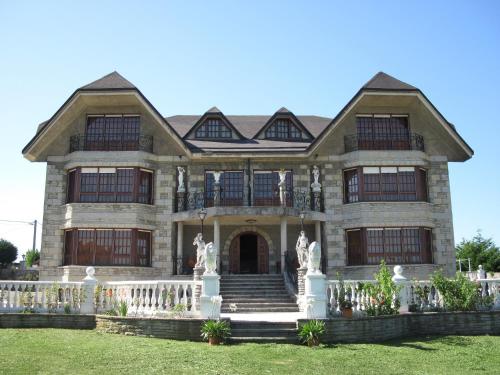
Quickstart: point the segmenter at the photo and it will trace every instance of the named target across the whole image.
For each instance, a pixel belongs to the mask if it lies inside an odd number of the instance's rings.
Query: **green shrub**
[[[118,312],[118,314],[122,317],[126,317],[128,312],[128,306],[127,302],[122,300],[123,301],[120,301],[117,308]]]
[[[298,335],[302,343],[307,343],[308,346],[315,346],[319,345],[321,337],[325,332],[325,322],[318,320],[310,320],[299,327]]]
[[[64,313],[67,314],[71,314],[71,307],[69,303],[65,303],[64,306]]]
[[[40,253],[38,250],[34,249],[31,249],[26,252],[25,257],[26,266],[29,268],[33,266],[34,264],[38,264],[38,263],[40,259]]]
[[[399,313],[400,303],[398,296],[401,289],[393,280],[390,272],[384,261],[381,261],[379,272],[374,275],[377,283],[366,283],[362,286],[370,299],[370,303],[367,307],[366,311],[369,316],[388,315],[396,315]]]
[[[229,338],[231,334],[230,324],[226,321],[220,320],[207,320],[202,324],[201,331],[201,336],[206,340],[214,339],[217,341],[223,342]]]
[[[432,283],[439,293],[442,300],[443,307],[448,311],[471,311],[477,309],[479,304],[481,303],[481,297],[478,291],[477,285],[461,273],[457,273],[454,278],[446,278],[441,271],[437,271],[431,278]]]
[[[18,251],[17,247],[15,246],[10,242],[3,239],[0,239],[0,265],[5,266],[12,263],[17,259]]]

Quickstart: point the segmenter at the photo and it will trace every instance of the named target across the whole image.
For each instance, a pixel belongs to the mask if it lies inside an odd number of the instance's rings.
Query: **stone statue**
[[[284,206],[286,205],[286,172],[283,168],[278,172],[279,174],[279,178],[280,180],[278,186],[279,186],[280,202],[281,205]]]
[[[223,172],[218,171],[214,171],[213,174],[214,178],[214,182],[215,184],[219,184],[220,182],[220,177],[222,173]]]
[[[311,187],[314,193],[315,192],[320,192],[321,190],[321,183],[319,182],[320,172],[319,167],[315,165],[313,167],[312,173],[314,181],[311,183]]]
[[[282,169],[278,172],[279,174],[279,178],[280,180],[279,185],[286,184],[286,174],[287,174],[285,170],[283,169]]]
[[[201,233],[198,233],[194,240],[193,245],[198,247],[197,248],[196,254],[197,258],[197,261],[195,265],[195,268],[200,267],[204,267],[205,265],[205,243],[204,241]]]
[[[321,274],[320,268],[321,256],[321,247],[319,243],[315,241],[309,245],[308,254],[308,260],[307,265],[308,269],[307,273],[310,274]]]
[[[178,187],[177,192],[183,193],[185,190],[184,180],[185,170],[182,166],[178,166],[177,168],[178,172]]]
[[[306,236],[304,231],[301,231],[297,241],[296,248],[297,256],[300,268],[304,268],[307,267],[308,259],[308,250],[309,242],[307,237]]]
[[[477,279],[486,279],[486,271],[484,270],[482,265],[480,265],[478,266],[477,275]]]
[[[205,259],[205,274],[216,274],[217,262],[217,256],[218,250],[215,245],[211,242],[209,242],[205,247],[205,255],[204,253]]]

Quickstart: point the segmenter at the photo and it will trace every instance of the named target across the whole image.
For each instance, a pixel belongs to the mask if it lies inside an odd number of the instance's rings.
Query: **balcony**
[[[425,151],[424,144],[424,140],[421,135],[414,133],[410,133],[407,138],[399,135],[388,135],[383,137],[377,136],[376,138],[369,135],[369,134],[361,136],[357,134],[344,136],[345,152],[368,150],[394,150],[403,151],[408,150]]]
[[[74,135],[70,137],[70,153],[77,151],[142,151],[152,153],[153,151],[153,136],[144,135],[124,134],[91,135]]]
[[[310,191],[296,189],[296,190],[286,192],[284,201],[282,203],[278,194],[274,194],[271,197],[263,198],[254,197],[253,201],[249,202],[242,198],[226,198],[222,191],[219,199],[216,194],[208,194],[203,191],[193,191],[177,195],[177,212],[187,211],[210,207],[285,207],[294,208],[303,211],[322,211],[322,202],[320,193],[314,193]]]

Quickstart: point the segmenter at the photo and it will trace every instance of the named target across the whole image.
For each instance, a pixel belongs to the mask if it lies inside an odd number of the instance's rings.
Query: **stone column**
[[[202,280],[202,276],[206,268],[202,267],[194,267],[193,272],[193,280],[196,281],[200,281]],[[200,307],[200,298],[202,290],[202,286],[201,284],[197,284],[194,291],[195,303],[198,310]]]
[[[214,241],[214,245],[218,250],[218,257],[217,262],[219,273],[222,273],[222,267],[221,269],[222,264],[221,257],[220,236],[220,222],[218,217],[214,217],[214,226],[213,231],[214,229],[213,237]]]
[[[307,267],[300,267],[297,269],[298,277],[298,290],[299,310],[302,311],[304,310],[304,305],[302,302],[303,299],[305,294],[305,276],[307,271]]]
[[[315,224],[315,240],[321,247],[321,223],[320,221],[316,221]]]
[[[183,270],[183,222],[178,222],[177,225],[177,258],[176,263],[177,275],[181,275]]]
[[[409,309],[411,286],[410,282],[402,275],[403,271],[403,267],[399,265],[395,265],[393,271],[394,269],[394,275],[392,278],[396,285],[401,287],[398,297],[400,302],[400,306],[399,311],[401,313],[408,313]]]
[[[281,252],[280,256],[281,268],[281,273],[283,273],[285,268],[285,256],[287,249],[287,218],[283,215],[280,219],[280,238],[281,248],[280,246]]]
[[[86,272],[87,276],[83,280],[83,285],[82,287],[84,291],[84,298],[82,302],[81,301],[80,312],[82,314],[96,314],[96,309],[94,305],[95,299],[94,292],[95,294],[95,288],[97,284],[97,279],[93,276],[95,275],[95,271],[94,267],[87,267]]]

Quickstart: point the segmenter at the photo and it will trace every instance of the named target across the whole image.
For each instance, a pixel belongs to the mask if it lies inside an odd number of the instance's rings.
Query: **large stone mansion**
[[[47,163],[40,273],[41,280],[82,280],[87,265],[93,265],[100,280],[152,280],[190,274],[196,262],[195,236],[201,231],[206,242],[212,241],[219,250],[219,273],[278,274],[297,267],[295,248],[301,229],[308,238],[321,244],[321,267],[330,277],[340,272],[345,279],[370,279],[381,260],[389,264],[403,264],[408,277],[424,278],[435,269],[443,268],[450,274],[455,268],[453,228],[449,183],[448,162],[467,161],[474,153],[457,131],[419,89],[380,72],[362,87],[334,118],[295,114],[284,107],[269,115],[227,115],[215,107],[200,115],[180,115],[164,118],[136,86],[114,72],[75,91],[50,119],[39,125],[36,134],[23,150],[23,155],[30,161]]]

